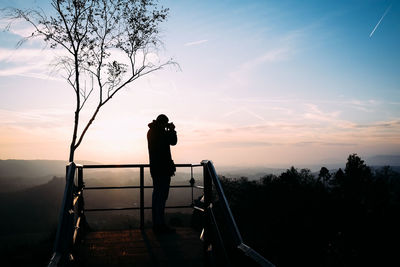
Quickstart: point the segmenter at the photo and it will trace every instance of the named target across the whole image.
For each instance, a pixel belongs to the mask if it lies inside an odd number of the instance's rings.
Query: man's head
[[[166,115],[162,114],[161,114],[157,117],[156,121],[161,125],[167,125],[169,121],[168,117]]]

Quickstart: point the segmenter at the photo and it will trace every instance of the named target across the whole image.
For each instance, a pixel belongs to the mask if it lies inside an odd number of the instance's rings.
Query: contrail
[[[386,15],[392,6],[391,4],[386,10],[376,25],[370,34],[369,37],[373,37],[372,36],[380,24],[383,19]]]

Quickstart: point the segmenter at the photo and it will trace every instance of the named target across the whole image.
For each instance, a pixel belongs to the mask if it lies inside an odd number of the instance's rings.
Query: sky
[[[217,166],[261,166],[270,167],[344,162],[349,154],[358,153],[362,158],[377,155],[400,155],[400,2],[387,0],[313,1],[212,1],[170,0],[159,3],[170,9],[168,20],[162,24],[160,33],[164,46],[159,53],[160,58],[173,58],[181,68],[168,67],[141,78],[129,86],[103,108],[76,153],[76,161],[87,160],[105,163],[148,163],[146,126],[162,112],[175,123],[178,134],[178,144],[171,149],[175,163],[197,163],[204,159],[212,159]],[[68,159],[68,150],[72,135],[74,104],[74,92],[52,66],[57,51],[44,47],[42,40],[33,40],[16,49],[16,43],[31,30],[23,24],[17,24],[9,31],[0,31],[0,159]],[[39,8],[51,13],[48,1],[1,1],[0,7]],[[93,106],[89,104],[82,118],[87,120]],[[0,26],[4,27],[7,22],[1,19]]]

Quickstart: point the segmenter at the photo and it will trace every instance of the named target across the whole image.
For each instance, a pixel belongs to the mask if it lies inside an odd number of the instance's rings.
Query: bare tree
[[[71,163],[74,159],[74,154],[102,107],[122,89],[140,77],[160,69],[166,65],[177,64],[171,59],[161,63],[157,56],[158,49],[161,45],[159,38],[159,24],[167,19],[168,8],[158,8],[156,2],[152,0],[52,0],[51,4],[56,14],[48,16],[42,9],[24,9],[11,8],[7,9],[7,17],[11,20],[10,27],[13,22],[21,19],[31,24],[34,29],[32,34],[22,39],[18,45],[32,38],[41,37],[52,48],[62,47],[67,55],[57,58],[57,65],[65,74],[65,79],[74,90],[76,103],[73,132],[70,148],[69,157]],[[90,96],[97,94],[98,99],[96,106],[87,124],[80,130],[80,114]],[[114,55],[124,54],[124,59]]]

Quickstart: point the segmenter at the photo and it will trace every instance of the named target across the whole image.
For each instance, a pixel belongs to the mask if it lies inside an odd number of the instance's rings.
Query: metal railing
[[[140,228],[144,229],[144,210],[153,208],[144,205],[144,189],[154,187],[144,185],[144,169],[151,166],[148,164],[134,164],[112,165],[77,165],[72,162],[66,166],[67,171],[66,176],[66,183],[59,219],[54,246],[54,251],[48,266],[50,267],[62,265],[64,262],[73,260],[73,250],[77,241],[82,234],[82,230],[86,224],[85,212],[102,211],[140,210]],[[105,208],[85,209],[84,205],[83,190],[108,190],[111,189],[140,189],[140,207]],[[127,186],[88,187],[84,185],[84,169],[104,169],[107,168],[138,168],[140,173],[139,185]],[[203,166],[200,164],[174,164],[178,168],[191,167],[191,178],[188,185],[171,185],[170,188],[191,188],[191,203],[187,205],[173,206],[166,206],[165,208],[194,208],[194,188],[203,189],[203,187],[195,185],[195,181],[193,175],[193,168]]]
[[[247,266],[251,265],[271,267],[274,265],[254,250],[245,244],[238,228],[225,195],[219,178],[211,161],[202,161],[204,181],[204,211],[205,215],[204,228],[202,234],[202,239],[204,242],[204,247],[209,265],[224,266]],[[221,214],[215,214],[214,210],[218,205]],[[220,220],[218,220],[216,215],[219,215]]]
[[[66,170],[66,184],[65,188],[60,212],[59,219],[54,246],[54,252],[48,266],[58,266],[59,264],[68,260],[73,260],[72,251],[74,245],[79,238],[81,233],[80,229],[82,225],[86,225],[84,213],[84,208],[83,191],[84,185],[81,170],[82,165],[77,165],[72,162],[67,165]],[[75,175],[77,171],[79,175]],[[77,177],[77,182],[75,179]]]
[[[73,260],[73,251],[77,242],[83,235],[83,231],[86,224],[85,212],[97,211],[136,210],[140,210],[140,228],[144,229],[144,210],[153,208],[144,205],[144,189],[154,187],[144,185],[144,169],[150,167],[149,164],[100,165],[77,165],[72,162],[67,165],[66,184],[60,213],[53,254],[48,267],[64,265],[64,263]],[[203,213],[203,230],[200,238],[204,241],[204,249],[206,257],[210,259],[209,264],[214,265],[221,263],[225,266],[237,266],[238,260],[233,264],[232,260],[233,254],[241,255],[242,259],[247,263],[252,263],[262,266],[275,266],[244,243],[229,206],[220,182],[213,165],[211,161],[202,161],[201,164],[175,164],[176,168],[191,167],[191,174],[190,185],[171,185],[170,188],[191,188],[191,205],[169,206],[165,208],[192,208]],[[140,189],[140,207],[107,208],[85,209],[84,205],[83,190],[108,190],[111,189]],[[140,174],[139,185],[126,186],[90,187],[85,187],[83,174],[85,169],[98,169],[100,168],[138,168]],[[196,186],[193,174],[193,167],[203,167],[203,176],[204,186]],[[205,207],[200,207],[194,204],[193,191],[195,188],[204,190],[203,201]],[[215,206],[220,207],[221,214],[215,214]],[[218,216],[223,218],[223,223],[219,222]]]
[[[140,210],[140,228],[143,229],[144,227],[144,210],[153,208],[150,206],[145,206],[144,201],[144,189],[150,189],[154,186],[148,186],[144,185],[144,169],[151,166],[148,164],[124,164],[122,165],[84,165],[81,167],[82,169],[117,168],[139,168],[140,174],[139,185],[129,186],[118,186],[96,187],[85,187],[84,190],[98,190],[121,189],[140,189],[140,203],[139,207],[133,207],[111,208],[98,208],[84,209],[85,212],[101,211],[132,210]],[[170,188],[191,188],[191,204],[187,205],[173,206],[167,206],[164,208],[193,208],[193,189],[196,188],[202,189],[202,187],[195,185],[195,180],[193,174],[193,168],[203,166],[200,164],[175,164],[175,168],[190,168],[191,170],[189,185],[170,185]]]

